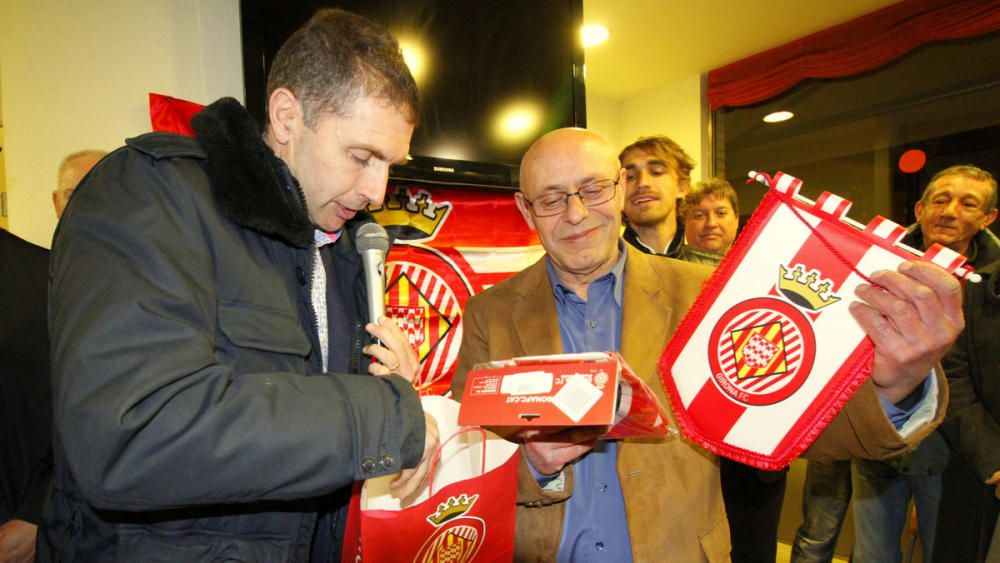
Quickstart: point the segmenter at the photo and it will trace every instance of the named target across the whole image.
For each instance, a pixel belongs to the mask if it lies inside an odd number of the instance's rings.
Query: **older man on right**
[[[881,563],[901,560],[900,540],[911,497],[916,505],[919,535],[924,554],[930,554],[934,541],[942,477],[949,455],[948,446],[940,433],[934,432],[911,454],[885,461],[857,460],[852,463],[856,539],[852,559],[859,563]],[[902,242],[922,251],[937,243],[966,256],[970,265],[978,269],[1000,258],[1000,242],[987,228],[997,217],[997,182],[990,173],[971,165],[948,167],[934,175],[915,207],[917,221]]]

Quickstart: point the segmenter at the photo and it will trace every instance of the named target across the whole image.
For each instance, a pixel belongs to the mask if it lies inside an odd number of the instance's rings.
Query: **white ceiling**
[[[852,19],[896,2],[891,0],[699,0],[584,0],[584,23],[602,23],[610,30],[610,39],[604,44],[585,51],[587,94],[620,101],[648,92],[675,81],[700,74],[809,34]]]
[[[654,90],[677,80],[695,76],[807,35],[850,20],[896,2],[890,0],[701,0],[584,0],[584,23],[602,23],[610,30],[610,39],[605,44],[588,49],[585,54],[587,94],[615,100],[624,100]]]

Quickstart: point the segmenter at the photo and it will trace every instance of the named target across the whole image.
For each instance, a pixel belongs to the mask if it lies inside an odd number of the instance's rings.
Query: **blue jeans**
[[[912,497],[916,505],[920,540],[925,560],[929,560],[933,544],[941,489],[941,474],[908,474],[901,470],[898,464],[856,459],[853,463],[854,513],[856,538],[852,560],[856,563],[897,563],[901,561],[900,538],[906,522],[909,502]]]
[[[807,464],[802,501],[803,521],[793,541],[791,563],[829,563],[833,558],[838,537],[849,506],[852,490],[850,461],[840,461],[829,463],[810,460]]]

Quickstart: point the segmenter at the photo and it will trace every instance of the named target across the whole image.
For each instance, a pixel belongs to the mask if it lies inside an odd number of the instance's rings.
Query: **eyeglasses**
[[[536,217],[547,217],[561,214],[568,208],[570,198],[577,196],[586,207],[593,207],[609,201],[614,197],[619,180],[607,179],[592,182],[582,187],[575,193],[555,192],[544,194],[533,200],[524,197],[525,201],[530,205]]]

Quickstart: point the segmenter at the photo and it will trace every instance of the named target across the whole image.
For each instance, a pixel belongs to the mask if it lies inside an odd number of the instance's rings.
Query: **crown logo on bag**
[[[457,497],[450,497],[444,502],[439,505],[437,511],[425,518],[435,526],[439,526],[444,523],[469,511],[478,499],[480,495],[476,494],[468,497],[466,494],[462,494]]]
[[[430,192],[420,189],[413,193],[404,187],[398,187],[392,193],[387,193],[382,206],[369,206],[367,210],[371,213],[376,222],[392,232],[395,238],[410,241],[430,240],[434,238],[452,208],[451,202],[435,203],[432,199]]]
[[[801,307],[816,311],[840,301],[840,297],[835,295],[831,291],[833,285],[831,281],[820,278],[820,272],[812,270],[807,273],[802,265],[796,265],[791,271],[785,266],[779,264],[780,272],[778,287],[781,293],[792,302]]]

